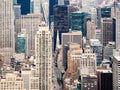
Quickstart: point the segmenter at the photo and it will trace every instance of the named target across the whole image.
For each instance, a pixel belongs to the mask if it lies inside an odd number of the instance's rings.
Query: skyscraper
[[[20,19],[17,19],[18,24],[16,24],[17,26],[16,25],[17,29],[17,32],[20,33],[21,29],[25,29],[26,31],[26,56],[31,56],[35,54],[35,35],[38,30],[38,28],[42,20],[42,18],[41,14],[29,14],[27,15],[22,15]],[[18,28],[19,27],[21,28]]]
[[[113,61],[112,59],[113,63],[112,67],[113,73],[113,90],[119,90],[120,88],[120,81],[119,83],[120,77],[120,51],[118,50],[114,50],[113,53]]]
[[[104,47],[106,44],[108,44],[109,41],[115,41],[115,30],[116,32],[115,27],[115,20],[111,18],[103,18],[102,21],[102,35],[101,33],[102,37],[101,35],[101,41]]]
[[[116,49],[120,49],[120,11],[118,10],[117,9],[116,16]]]
[[[86,22],[89,17],[89,14],[85,12],[75,11],[77,12],[73,12],[71,18],[71,29],[74,30],[82,31],[83,36],[86,36],[87,32],[86,27]]]
[[[62,37],[62,33],[70,32],[69,31],[69,21],[68,10],[68,6],[64,5],[56,5],[54,8],[54,51],[56,47],[56,44],[57,32],[59,32],[59,43],[61,44]]]
[[[1,10],[0,15],[0,54],[2,54],[5,58],[5,60],[9,60],[6,62],[9,62],[10,59],[13,55],[15,47],[14,34],[14,16],[13,5],[13,1],[11,0],[0,0],[0,12]]]
[[[17,3],[21,5],[21,13],[22,15],[26,15],[26,14],[30,13],[30,0],[17,0]]]
[[[42,25],[41,27],[40,25],[39,31],[37,33],[35,37],[35,48],[36,64],[36,74],[39,78],[39,90],[52,90],[52,35],[49,30],[49,27],[48,27],[44,25]]]
[[[49,24],[50,26],[51,22],[55,21],[53,20],[54,18],[54,5],[57,5],[58,4],[58,0],[49,0]]]

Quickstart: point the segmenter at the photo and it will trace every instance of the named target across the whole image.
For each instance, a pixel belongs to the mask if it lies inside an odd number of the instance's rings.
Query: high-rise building
[[[22,77],[24,82],[24,86],[25,90],[31,90],[30,87],[30,83],[31,73],[31,69],[29,68],[22,68],[21,73],[21,77]]]
[[[21,5],[21,14],[24,15],[31,13],[30,12],[30,0],[17,0],[17,3]]]
[[[114,50],[113,53],[113,62],[112,66],[113,76],[113,90],[119,90],[120,88],[120,81],[119,83],[120,77],[120,51],[118,50]]]
[[[76,43],[80,44],[81,48],[82,46],[82,32],[80,31],[72,31],[68,33],[62,33],[62,46],[63,46],[68,43]]]
[[[104,47],[103,52],[103,58],[106,59],[110,60],[113,54],[113,49],[115,49],[115,42],[108,42],[108,44]]]
[[[22,29],[25,29],[26,31],[26,54],[27,56],[31,56],[35,54],[35,35],[38,30],[38,28],[41,23],[42,19],[42,15],[40,14],[30,14],[26,15],[22,15],[21,18],[16,20],[17,24],[16,23],[17,27],[16,25],[17,29],[16,32],[19,33],[20,33]]]
[[[95,21],[87,21],[87,39],[95,39],[95,36],[96,26],[94,22]]]
[[[61,44],[62,37],[62,33],[70,32],[69,31],[69,19],[68,10],[68,6],[64,5],[56,5],[54,8],[54,51],[56,48],[56,44],[57,38],[56,40],[57,36],[57,32],[59,32],[59,44]]]
[[[113,78],[112,71],[110,70],[105,70],[107,69],[103,70],[97,70],[98,80],[98,90],[113,90],[113,86],[112,88],[113,84],[112,81],[113,83],[112,76]],[[120,89],[115,89],[118,90]]]
[[[63,33],[62,36],[62,58],[65,71],[67,68],[67,52],[69,49],[69,44],[71,43],[75,43],[79,44],[82,49],[82,32],[80,31],[74,31],[67,33]]]
[[[115,25],[115,20],[111,18],[103,18],[102,21],[102,28],[101,41],[104,47],[107,43],[108,44],[109,41],[115,41],[115,30],[116,32]]]
[[[24,83],[22,78],[20,77],[18,77],[13,74],[6,74],[5,78],[0,79],[0,90],[25,90],[24,87]]]
[[[70,43],[69,46],[69,50],[66,52],[68,52],[67,56],[68,58],[68,62],[67,60],[68,64],[67,67],[68,65],[68,67],[66,72],[64,76],[64,81],[63,79],[64,83],[64,90],[68,90],[68,89],[71,85],[71,89],[73,84],[74,86],[76,83],[75,82],[78,78],[78,67],[80,66],[80,62],[82,51],[82,49],[79,44],[74,43]],[[66,80],[69,79],[68,81]],[[74,87],[75,89],[75,86]]]
[[[49,25],[51,25],[51,22],[54,22],[54,6],[58,4],[58,0],[49,0]]]
[[[80,57],[83,52],[82,49],[79,44],[73,43],[72,42],[69,46],[68,55],[67,54],[68,58],[68,63],[67,67],[68,65],[67,73],[70,74],[77,72],[78,68],[80,65],[80,61],[81,57]]]
[[[90,45],[93,50],[93,51],[96,55],[97,61],[97,65],[98,67],[101,63],[103,59],[103,48],[101,43],[100,40],[96,39],[90,39]]]
[[[103,8],[99,7],[97,9],[97,27],[100,28],[101,28],[101,18],[110,18],[111,16],[111,7],[101,7]]]
[[[84,12],[76,11],[78,12],[73,12],[71,18],[71,29],[74,30],[82,31],[83,36],[86,36],[87,33],[86,26],[87,19],[89,19],[89,14]]]
[[[33,12],[38,14],[39,13],[41,12],[41,0],[33,0]]]
[[[14,16],[13,5],[13,1],[11,0],[0,0],[0,12],[1,10],[0,17],[0,54],[2,54],[4,56],[5,60],[8,60],[4,62],[8,62],[9,63],[10,58],[13,57],[13,54],[15,50],[15,46],[14,33]]]
[[[26,38],[25,34],[19,34],[17,38],[17,53],[25,53],[26,51]]]
[[[39,31],[37,33],[35,37],[35,49],[36,65],[36,74],[39,78],[39,90],[52,90],[52,35],[50,31],[49,32],[49,27],[48,27],[44,25],[43,25],[39,27]]]
[[[81,75],[85,74],[89,75],[90,74],[95,74],[96,70],[96,54],[92,52],[94,51],[89,47],[91,46],[86,46],[86,47],[83,54],[81,55],[80,66],[81,71]]]
[[[120,10],[117,10],[116,15],[116,49],[120,49]]]
[[[14,4],[16,5],[12,6],[14,7],[14,11],[15,19],[19,19],[21,16],[21,5]]]

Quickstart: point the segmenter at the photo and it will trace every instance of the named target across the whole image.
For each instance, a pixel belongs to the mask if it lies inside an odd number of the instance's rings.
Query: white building
[[[24,87],[24,83],[22,78],[18,77],[13,74],[6,74],[6,77],[4,79],[0,79],[0,90],[25,90]]]
[[[85,50],[84,49],[84,53],[81,55],[80,65],[81,73],[80,71],[81,75],[84,74],[88,74],[86,75],[91,74],[95,74],[96,70],[96,54],[92,52],[94,51],[88,46],[87,46]]]
[[[41,25],[38,32],[37,33],[35,37],[35,49],[36,65],[36,76],[40,77],[39,78],[39,90],[52,90],[52,35],[50,31],[49,32],[49,27],[48,27],[45,25]]]
[[[15,50],[15,46],[14,33],[14,17],[13,4],[13,0],[0,0],[0,54],[2,54],[5,58],[5,62],[10,62],[10,58],[12,57]],[[6,53],[7,50],[7,55]]]
[[[31,69],[27,68],[23,68],[25,69],[22,69],[21,74],[22,79],[23,78],[24,83],[24,87],[26,90],[30,90],[30,83],[31,73]]]

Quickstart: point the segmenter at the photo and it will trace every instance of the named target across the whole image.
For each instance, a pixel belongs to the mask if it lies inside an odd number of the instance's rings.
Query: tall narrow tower
[[[39,78],[39,90],[52,90],[52,35],[49,30],[49,27],[48,27],[44,25],[42,25],[41,27],[40,25],[39,31],[37,33],[35,37],[35,48],[36,64],[36,74]]]
[[[15,44],[14,46],[15,42],[14,44],[14,17],[13,4],[13,0],[0,0],[0,54],[2,54],[4,56],[5,60],[8,60],[4,62],[9,62],[10,59],[13,55],[15,46],[14,48]]]

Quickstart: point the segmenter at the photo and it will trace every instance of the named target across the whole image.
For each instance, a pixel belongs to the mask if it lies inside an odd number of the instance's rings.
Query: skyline
[[[120,0],[0,0],[0,62],[0,90],[119,90],[120,88],[120,69],[119,65],[120,57],[120,11]]]

